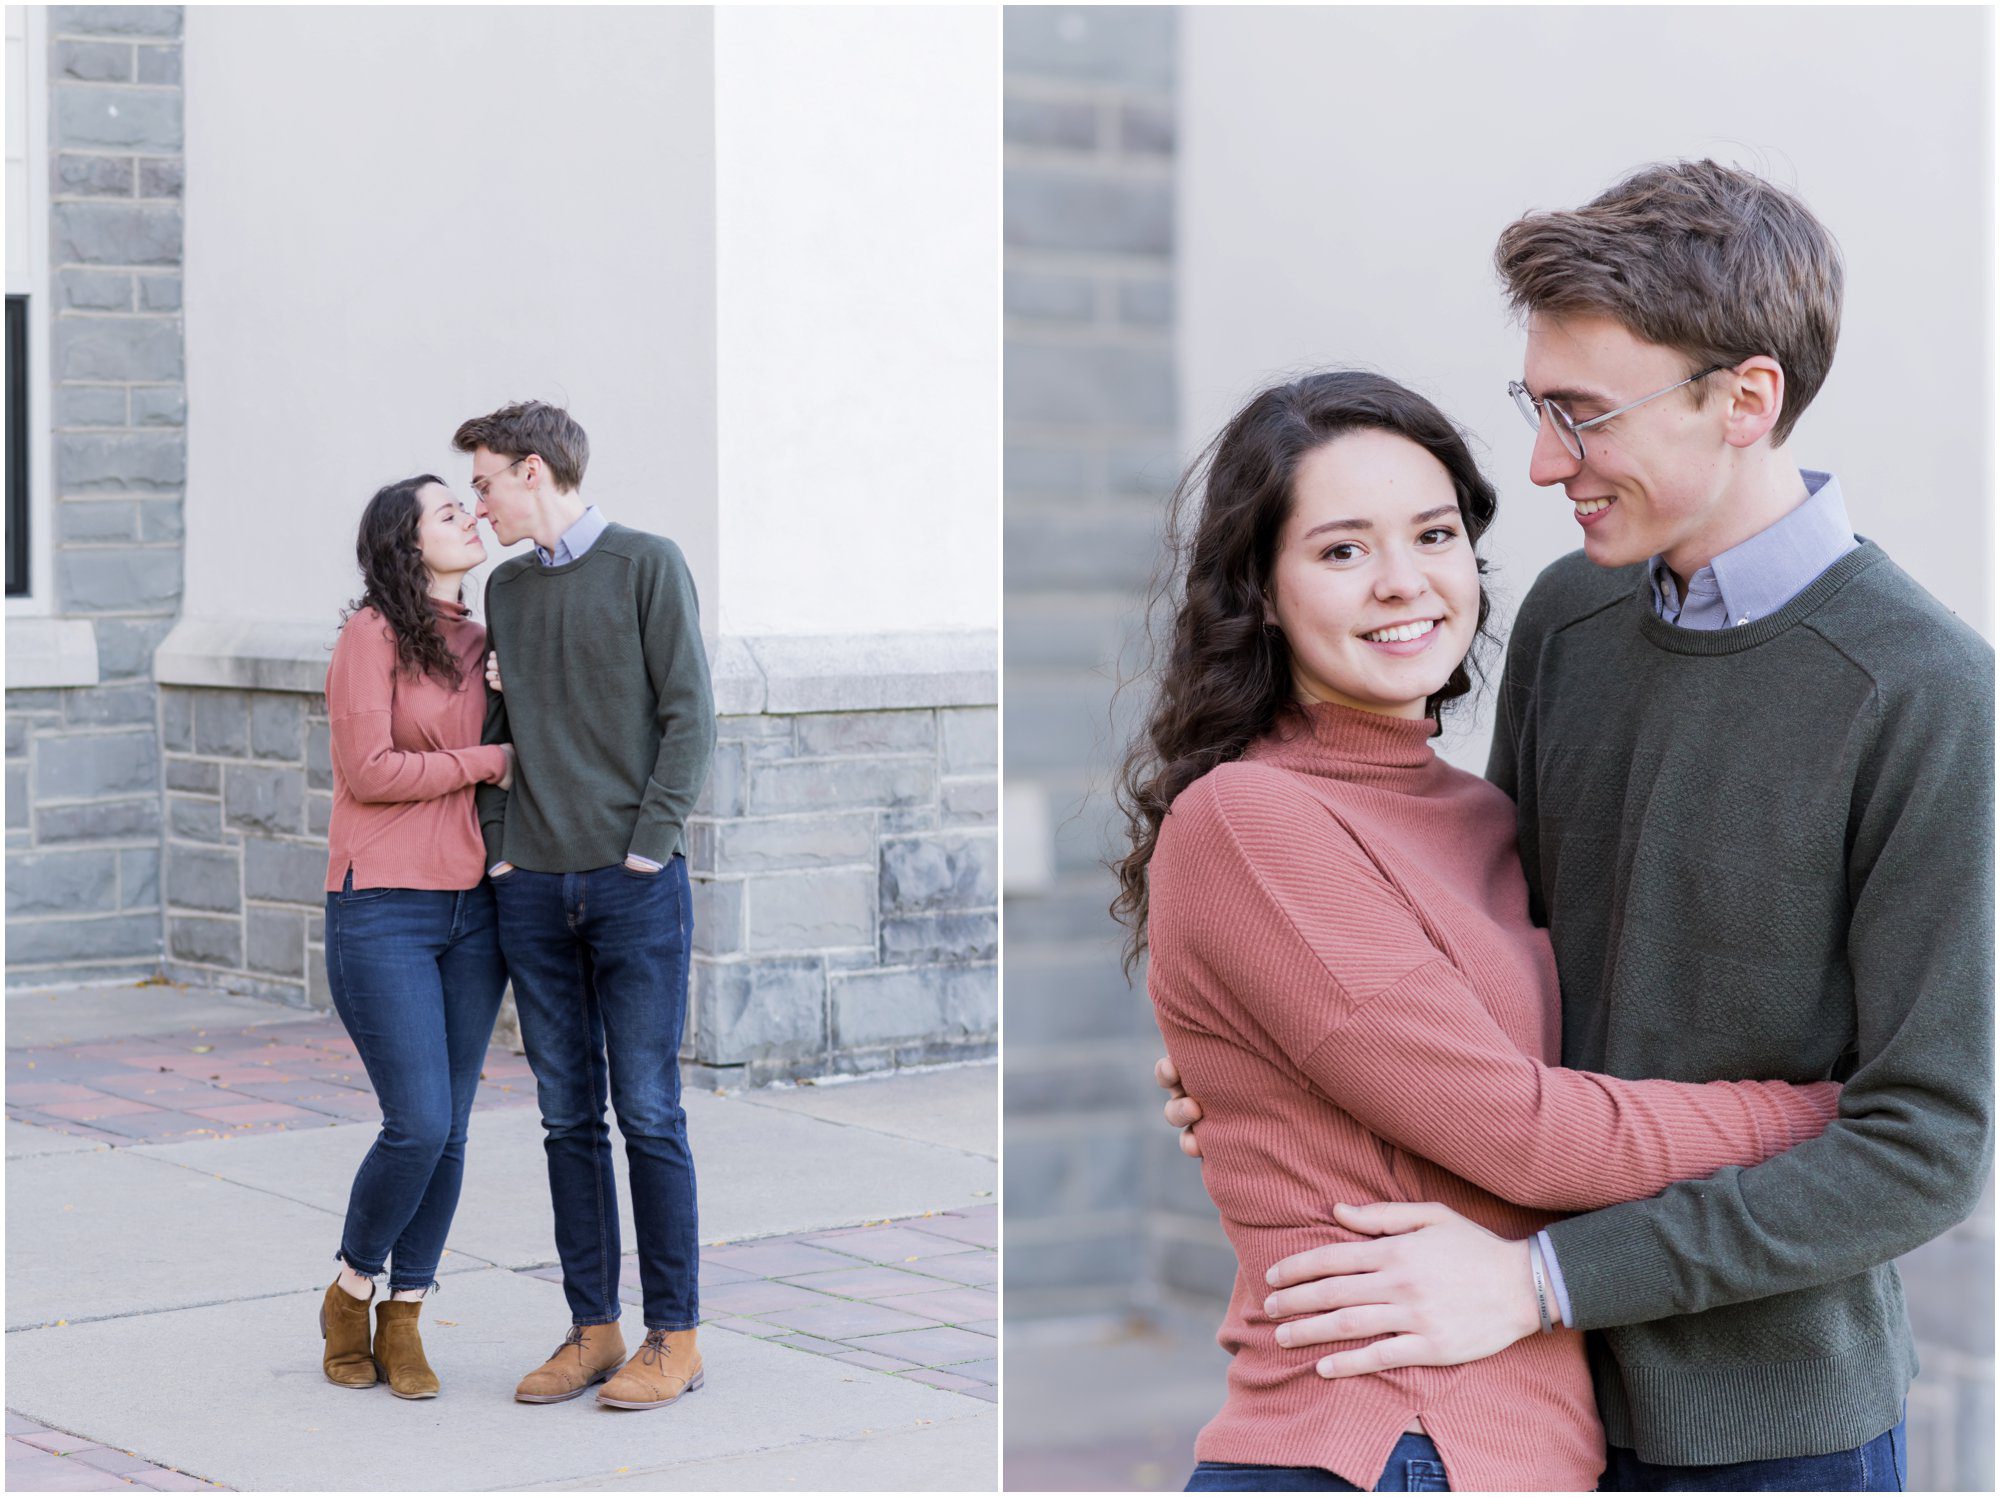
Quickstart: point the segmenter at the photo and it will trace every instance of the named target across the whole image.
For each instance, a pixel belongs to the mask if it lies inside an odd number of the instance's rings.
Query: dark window
[[[27,297],[9,294],[6,299],[5,357],[6,375],[6,504],[5,537],[6,596],[28,594],[28,516]]]

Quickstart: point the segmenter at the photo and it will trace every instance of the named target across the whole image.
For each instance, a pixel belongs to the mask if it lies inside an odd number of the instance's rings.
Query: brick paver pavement
[[[9,1050],[6,1055],[6,1114],[9,1118],[112,1144],[173,1141],[380,1120],[380,1114],[358,1055],[337,1018],[317,1016],[289,1022],[225,1029],[203,1029],[80,1045]],[[501,1048],[489,1049],[474,1111],[533,1104],[536,1091],[526,1060]]]
[[[983,1401],[998,1402],[997,1207],[991,1205],[896,1221],[706,1247],[700,1257],[704,1323]],[[314,1016],[301,1021],[7,1052],[6,1114],[10,1119],[97,1140],[112,1147],[334,1125],[380,1119],[364,1070],[338,1019]],[[6,1468],[7,1490],[207,1489],[200,1479],[38,1424],[9,1411]],[[474,1111],[533,1105],[536,1090],[525,1060],[497,1047],[489,1050]],[[621,1298],[641,1302],[636,1255],[627,1254],[621,1274]],[[526,1270],[533,1277],[560,1279],[559,1266]]]

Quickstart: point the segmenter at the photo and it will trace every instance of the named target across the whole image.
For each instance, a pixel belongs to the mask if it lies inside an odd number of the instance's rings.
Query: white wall
[[[739,634],[997,628],[999,616],[999,14],[997,8],[737,8],[716,15],[722,629]]]
[[[360,509],[379,485],[421,471],[439,472],[468,500],[469,461],[448,446],[459,421],[522,397],[565,402],[589,432],[594,452],[583,490],[613,518],[675,537],[689,556],[712,632],[717,584],[714,438],[712,13],[705,8],[190,6],[186,16],[187,197],[185,294],[189,413],[186,615],[327,622],[357,589],[353,546]]]
[[[1854,525],[1990,639],[1992,503],[1990,10],[1975,7],[1411,8],[1193,8],[1184,13],[1179,287],[1184,433],[1190,451],[1269,379],[1327,364],[1372,366],[1423,391],[1470,431],[1502,506],[1486,549],[1497,564],[1501,630],[1540,567],[1579,544],[1568,504],[1526,481],[1530,434],[1504,392],[1520,370],[1522,335],[1506,316],[1490,258],[1497,232],[1528,209],[1578,206],[1645,161],[1704,154],[1759,170],[1796,191],[1842,243],[1847,269],[1845,316],[1836,366],[1789,442],[1801,463],[1840,475]],[[1454,760],[1479,768],[1489,730],[1486,714],[1447,735]]]

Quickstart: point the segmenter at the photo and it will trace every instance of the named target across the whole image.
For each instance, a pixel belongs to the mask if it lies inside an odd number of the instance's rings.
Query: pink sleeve
[[[505,772],[505,752],[497,745],[433,751],[399,750],[393,746],[391,723],[396,648],[380,615],[366,609],[349,620],[335,646],[326,684],[332,761],[356,799],[367,804],[429,800],[474,783],[497,782]]]
[[[1544,1065],[1512,1042],[1459,972],[1427,938],[1416,912],[1335,819],[1279,804],[1259,788],[1224,785],[1188,801],[1186,833],[1206,850],[1200,883],[1227,896],[1173,900],[1196,924],[1189,934],[1204,964],[1299,1065],[1315,1089],[1383,1139],[1430,1159],[1505,1200],[1550,1210],[1579,1211],[1653,1195],[1672,1182],[1757,1163],[1819,1134],[1835,1116],[1839,1086],[1758,1081],[1694,1083],[1624,1079]]]

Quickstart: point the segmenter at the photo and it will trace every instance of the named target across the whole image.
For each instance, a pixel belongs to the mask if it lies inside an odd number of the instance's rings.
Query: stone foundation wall
[[[721,718],[715,763],[689,835],[696,918],[695,1007],[686,1054],[716,1080],[764,1081],[991,1054],[998,1036],[997,708],[972,708],[739,716]]]
[[[997,674],[991,635],[881,645],[726,641],[714,654],[719,738],[708,782],[687,829],[696,935],[685,1058],[692,1084],[737,1085],[992,1055],[998,1034]],[[323,947],[327,827],[333,798],[325,702],[311,682],[326,669],[322,630],[252,631],[215,621],[187,622],[160,651],[158,820],[167,976],[322,1009],[330,1006]]]
[[[160,736],[164,753],[165,851],[164,856],[165,974],[174,980],[206,983],[318,1008],[330,1007],[322,945],[327,826],[332,804],[329,741],[323,698],[286,692],[162,687]]]

